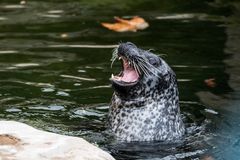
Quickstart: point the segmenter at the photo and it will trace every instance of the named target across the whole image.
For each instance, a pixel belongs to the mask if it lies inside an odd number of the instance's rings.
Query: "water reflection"
[[[4,51],[0,51],[0,54],[5,54],[18,53],[18,51],[12,50],[6,50]]]
[[[200,20],[201,19],[207,19],[207,14],[192,14],[188,13],[190,14],[184,13],[186,14],[176,14],[170,15],[168,14],[164,16],[160,16],[156,17],[156,19],[161,20],[180,20],[184,19],[183,20],[195,18]]]
[[[3,21],[8,19],[5,17],[0,17],[0,21]]]
[[[51,14],[39,14],[37,15],[41,17],[54,18],[61,18],[61,15]]]
[[[216,138],[212,140],[216,147],[212,149],[213,156],[217,159],[229,159],[233,160],[235,159],[239,159],[240,156],[239,151],[240,147],[239,140],[239,133],[240,129],[239,122],[240,121],[239,116],[239,109],[240,85],[239,76],[239,62],[240,58],[238,53],[240,50],[239,46],[240,36],[240,32],[239,27],[233,26],[226,26],[226,33],[227,38],[224,50],[226,54],[232,55],[223,61],[228,66],[225,71],[228,73],[229,77],[228,83],[231,88],[230,92],[222,94],[207,92],[199,92],[197,93],[201,100],[203,102],[209,106],[214,107],[222,115],[220,116],[224,118],[218,122],[215,137]],[[234,17],[237,15],[233,15],[233,19]]]
[[[23,5],[4,5],[6,6],[2,6],[2,8],[11,9],[21,9],[26,7]]]
[[[90,78],[79,77],[68,75],[60,75],[61,77],[74,79],[86,81],[96,81],[96,79]]]
[[[77,48],[114,48],[118,46],[119,45],[49,45],[49,47],[61,47],[68,48],[66,47]]]

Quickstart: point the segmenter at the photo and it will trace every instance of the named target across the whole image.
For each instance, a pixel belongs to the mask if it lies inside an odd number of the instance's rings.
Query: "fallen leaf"
[[[118,17],[114,17],[114,19],[118,22],[114,23],[101,23],[102,25],[103,26],[108,29],[111,30],[118,32],[125,32],[129,31],[136,32],[138,30],[142,30],[148,27],[149,25],[144,19],[138,16],[136,16],[129,20],[125,19],[123,19]]]
[[[205,84],[209,87],[213,88],[217,86],[216,85],[215,78],[212,78],[204,80]]]
[[[118,32],[125,32],[130,31],[135,32],[137,31],[136,27],[128,24],[122,23],[113,23],[115,24],[107,23],[101,23],[102,25],[103,26],[108,29],[111,30]]]

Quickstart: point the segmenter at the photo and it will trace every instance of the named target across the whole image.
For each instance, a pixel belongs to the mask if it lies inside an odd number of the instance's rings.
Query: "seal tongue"
[[[139,76],[138,75],[136,71],[132,68],[126,68],[128,69],[124,69],[123,74],[123,76],[121,78],[122,81],[128,82],[132,82],[137,81]]]
[[[128,60],[124,58],[119,58],[123,60],[123,71],[117,76],[112,75],[112,79],[119,81],[128,82],[126,83],[136,82],[138,80],[139,76],[139,75],[135,69],[131,66]]]

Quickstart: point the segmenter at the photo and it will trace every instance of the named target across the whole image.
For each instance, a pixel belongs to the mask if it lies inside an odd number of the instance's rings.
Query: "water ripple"
[[[82,90],[88,90],[93,89],[106,88],[111,88],[111,85],[100,85],[102,86],[97,86],[85,88],[80,89]]]
[[[191,79],[179,79],[176,81],[181,82],[188,82],[193,80]]]
[[[56,90],[52,88],[42,88],[42,90],[41,88],[42,92],[46,93],[53,92]]]
[[[26,6],[22,5],[6,5],[1,8],[12,9],[17,9],[26,8]]]
[[[46,13],[53,14],[59,14],[65,12],[62,10],[50,10]]]
[[[41,17],[54,18],[61,18],[62,16],[61,15],[51,14],[39,14],[37,15]]]
[[[55,94],[58,96],[63,96],[67,97],[71,95],[70,94],[66,92],[62,91],[59,91]]]
[[[170,155],[163,158],[160,159],[162,160],[175,160],[187,158],[198,155],[200,154],[200,155],[204,153],[206,151],[204,150],[199,150],[192,152],[178,153],[180,154]]]
[[[80,80],[87,81],[96,81],[96,79],[90,78],[80,77],[68,75],[59,75],[64,78],[68,78]]]
[[[54,88],[55,86],[49,83],[45,83],[37,82],[38,83],[34,82],[24,82],[18,81],[16,82],[21,83],[34,86],[39,87],[49,87]]]
[[[68,48],[66,47],[73,48],[114,48],[119,46],[117,45],[66,45],[62,44],[64,45],[48,45],[48,47],[53,48]]]
[[[2,50],[1,52],[0,50],[0,54],[5,54],[18,53],[18,51],[14,50]]]
[[[10,108],[5,110],[7,111],[5,112],[10,112],[12,113],[15,112],[13,113],[17,112],[21,112],[23,110],[16,108]]]
[[[80,116],[92,116],[101,117],[105,115],[105,114],[99,111],[88,109],[77,109],[79,110],[75,110],[73,113]]]
[[[13,65],[16,67],[27,67],[40,66],[40,64],[36,63],[20,63],[18,64]]]
[[[0,17],[0,21],[7,20],[9,18],[4,17]]]
[[[208,16],[205,14],[195,14],[189,13],[185,13],[183,14],[175,14],[169,15],[157,16],[156,19],[161,20],[170,20],[174,19],[172,20],[179,19],[187,19],[198,18],[202,18]]]
[[[52,105],[48,106],[40,106],[28,107],[29,109],[38,110],[42,110],[57,111],[61,111],[65,110],[65,107],[64,106],[56,105]]]
[[[213,114],[217,114],[219,113],[211,109],[204,109],[206,113],[207,112]]]

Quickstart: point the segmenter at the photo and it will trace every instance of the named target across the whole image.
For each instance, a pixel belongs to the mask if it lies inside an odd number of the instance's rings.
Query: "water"
[[[103,0],[99,1],[75,1],[71,0],[65,1],[26,1],[26,5],[20,5],[20,1],[10,1],[1,0],[0,5],[0,119],[14,120],[24,122],[41,129],[57,133],[82,137],[108,151],[117,159],[205,159],[214,157],[216,159],[238,159],[240,155],[239,150],[240,146],[239,105],[240,96],[239,65],[240,58],[238,54],[240,50],[238,46],[240,37],[239,22],[238,18],[240,5],[236,2],[228,3],[215,2],[207,0],[195,1],[159,1],[155,0],[131,1],[124,0],[118,1]],[[110,69],[110,61],[112,49],[121,41],[130,41],[145,49],[153,49],[167,61],[176,73],[178,78],[182,113],[188,132],[184,140],[171,144],[160,142],[138,143],[130,143],[116,142],[106,130],[106,125],[108,106],[112,93],[109,80],[111,73],[120,71],[117,65]],[[112,22],[115,15],[120,16],[129,16],[138,15],[143,17],[151,24],[148,29],[134,33],[116,33],[101,27],[100,22]],[[213,88],[206,86],[204,79],[215,78],[217,86]]]

